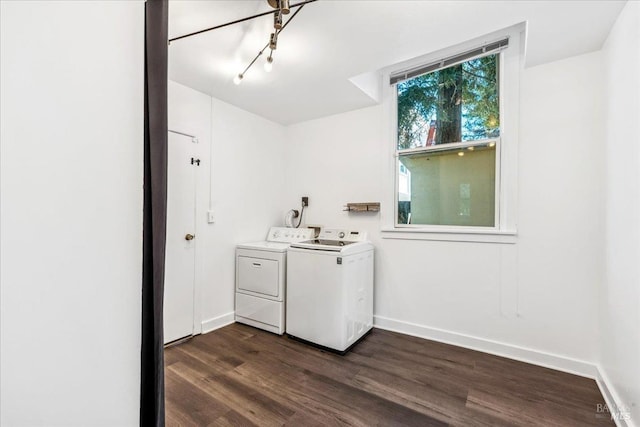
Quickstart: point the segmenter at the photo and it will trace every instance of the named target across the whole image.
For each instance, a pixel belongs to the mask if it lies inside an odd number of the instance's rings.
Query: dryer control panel
[[[298,242],[306,240],[313,239],[315,234],[314,229],[308,228],[299,228],[277,227],[271,227],[267,237],[267,241],[289,243]]]

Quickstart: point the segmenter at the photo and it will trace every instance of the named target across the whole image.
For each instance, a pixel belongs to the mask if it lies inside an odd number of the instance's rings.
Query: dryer
[[[235,316],[236,321],[282,335],[285,331],[285,314],[286,270],[287,250],[291,243],[307,240],[314,237],[314,230],[306,228],[297,228],[272,227],[269,231],[266,241],[247,243],[238,245],[236,249],[236,293]]]

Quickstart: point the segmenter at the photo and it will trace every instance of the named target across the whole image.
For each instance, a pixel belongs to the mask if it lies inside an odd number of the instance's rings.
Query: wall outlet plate
[[[305,197],[302,197],[302,206],[307,207],[309,206],[309,198],[307,196],[303,196]]]

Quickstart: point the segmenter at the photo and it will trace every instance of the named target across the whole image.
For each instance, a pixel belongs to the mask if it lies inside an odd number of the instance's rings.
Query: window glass
[[[397,224],[417,224],[463,226],[481,226],[494,227],[495,221],[496,141],[491,141],[486,143],[436,151],[425,151],[398,155],[398,201]]]
[[[398,150],[426,147],[443,144],[497,138],[500,131],[498,68],[499,53],[478,58],[398,83],[397,86]]]

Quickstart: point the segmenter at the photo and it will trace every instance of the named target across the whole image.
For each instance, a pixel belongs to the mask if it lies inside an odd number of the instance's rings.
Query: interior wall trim
[[[202,333],[204,334],[226,326],[235,322],[235,310],[230,312],[207,320],[202,321]]]
[[[617,416],[612,417],[617,427],[636,427],[639,425],[634,423],[632,419],[625,420],[625,416],[631,414],[620,413],[619,408],[625,408],[613,384],[610,380],[602,366],[598,365],[596,367],[596,382],[603,396],[608,408],[612,413],[615,412]]]
[[[596,364],[585,361],[533,349],[473,336],[398,320],[374,315],[374,327],[382,329],[453,345],[528,363],[596,380],[597,370]]]

